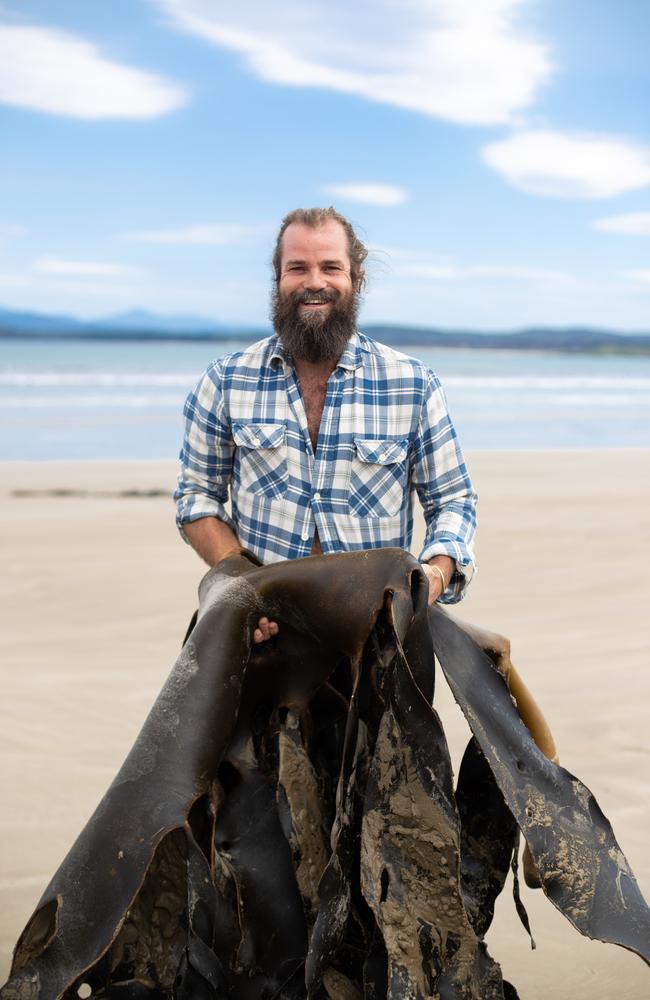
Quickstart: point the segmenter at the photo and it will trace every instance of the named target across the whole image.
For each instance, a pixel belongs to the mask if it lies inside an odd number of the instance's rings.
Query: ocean
[[[24,341],[0,340],[0,460],[172,459],[177,456],[182,438],[182,407],[186,394],[212,359],[241,347],[241,341],[224,342],[45,340]],[[464,449],[511,449],[650,448],[650,358],[504,350],[426,349],[420,346],[408,351],[428,363],[442,379],[453,419]]]

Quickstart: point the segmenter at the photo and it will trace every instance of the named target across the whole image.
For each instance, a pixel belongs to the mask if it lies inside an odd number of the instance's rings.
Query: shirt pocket
[[[354,437],[354,453],[351,466],[349,502],[350,512],[356,516],[379,517],[394,516],[401,510],[405,502],[407,490],[408,440],[371,439]]]
[[[287,448],[287,431],[286,424],[256,423],[246,423],[234,422],[232,426],[233,440],[237,448],[235,463],[235,480],[239,487],[256,495],[274,498],[282,496],[286,491],[288,483]]]

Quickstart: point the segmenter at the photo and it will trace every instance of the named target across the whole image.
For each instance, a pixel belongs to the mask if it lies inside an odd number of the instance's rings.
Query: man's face
[[[314,228],[297,223],[289,225],[283,236],[279,283],[273,293],[272,308],[273,322],[286,350],[296,359],[315,362],[337,361],[355,327],[358,308],[358,295],[352,281],[347,236],[342,226],[334,220],[329,220],[322,226]]]

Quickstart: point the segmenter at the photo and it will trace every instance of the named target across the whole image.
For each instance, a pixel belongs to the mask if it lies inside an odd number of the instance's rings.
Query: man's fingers
[[[258,626],[253,633],[253,643],[261,643],[278,634],[279,630],[277,623],[270,621],[265,617],[262,617],[259,621]]]
[[[442,585],[440,577],[438,573],[425,563],[422,567],[429,582],[429,590],[428,601],[429,605],[433,605],[442,592]]]

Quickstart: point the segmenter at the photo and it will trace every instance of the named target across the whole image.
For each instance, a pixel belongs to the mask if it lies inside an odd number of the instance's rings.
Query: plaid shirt
[[[208,516],[217,516],[231,527],[241,544],[263,563],[308,556],[316,529],[324,553],[392,546],[410,548],[413,523],[413,491],[418,493],[427,525],[421,562],[443,553],[455,559],[457,569],[442,599],[449,604],[460,599],[475,567],[471,547],[476,522],[474,493],[438,379],[424,364],[354,333],[329,380],[315,455],[311,443],[297,374],[276,335],[211,364],[187,399],[184,412],[186,423],[179,480],[175,494],[178,526]],[[225,511],[230,488],[232,517]]]

